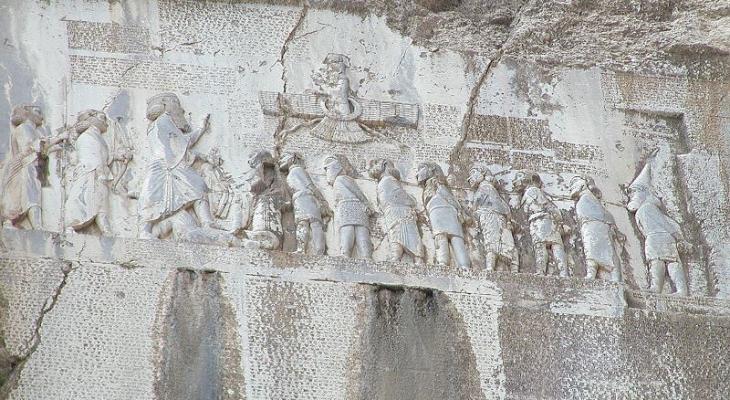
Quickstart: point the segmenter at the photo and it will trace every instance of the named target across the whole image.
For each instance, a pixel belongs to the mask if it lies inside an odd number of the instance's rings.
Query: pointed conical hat
[[[635,191],[651,191],[652,189],[651,178],[652,180],[651,167],[651,163],[647,162],[637,177],[633,181],[629,186],[629,189]]]

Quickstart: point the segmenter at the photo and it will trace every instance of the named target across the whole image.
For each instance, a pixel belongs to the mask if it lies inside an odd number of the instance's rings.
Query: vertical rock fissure
[[[449,161],[450,169],[459,165],[459,158],[463,155],[462,150],[474,117],[476,107],[481,89],[485,83],[492,74],[496,66],[500,63],[505,51],[505,47],[513,37],[513,31],[515,26],[519,25],[522,10],[528,2],[521,4],[517,10],[514,17],[509,26],[509,32],[506,36],[505,40],[499,45],[494,55],[490,60],[474,86],[473,86],[467,103],[466,110],[462,123],[461,136],[458,142],[454,147],[450,155]]]
[[[308,1],[304,0],[302,4],[302,8],[295,24],[287,36],[282,46],[279,58],[277,62],[281,64],[282,70],[281,75],[282,85],[283,83],[282,93],[287,93],[288,87],[288,83],[286,61],[286,57],[291,43],[295,38],[297,33],[301,28],[308,14],[309,8],[310,7]],[[276,128],[273,134],[275,151],[279,152],[285,138],[283,136],[282,132],[285,130],[288,118],[288,111],[287,107],[282,107],[283,114],[280,118]]]
[[[44,303],[38,316],[35,321],[34,325],[33,334],[26,344],[26,349],[21,356],[13,356],[6,353],[4,339],[0,336],[0,365],[0,369],[0,399],[6,399],[12,390],[17,384],[24,367],[40,345],[42,341],[41,331],[45,318],[55,307],[64,289],[68,282],[69,275],[74,269],[70,262],[66,262],[61,265],[62,278],[60,282],[56,287],[49,298]]]

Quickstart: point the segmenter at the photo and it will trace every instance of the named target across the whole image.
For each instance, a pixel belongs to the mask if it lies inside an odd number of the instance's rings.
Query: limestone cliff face
[[[41,197],[42,229],[30,230],[27,220],[0,233],[0,399],[447,399],[628,398],[721,399],[729,393],[730,261],[730,64],[730,5],[725,1],[681,0],[352,0],[197,1],[8,0],[0,5],[0,170],[12,169],[11,111],[20,104],[35,104],[46,118],[39,128],[47,137],[76,132],[78,114],[90,109],[104,111],[110,128],[102,134],[112,155],[128,150],[134,157],[108,166],[113,178],[106,211],[112,230],[106,237],[94,223],[77,234],[69,231],[67,201],[79,175],[76,141],[40,158],[36,167]],[[247,239],[236,224],[247,211],[253,172],[248,156],[262,150],[299,153],[314,186],[333,209],[339,197],[324,168],[334,154],[350,161],[352,180],[377,212],[367,218],[373,260],[338,258],[343,243],[337,220],[324,220],[324,256],[295,254],[298,220],[292,207],[282,207],[280,246],[273,252],[237,246]],[[237,234],[230,247],[192,243],[204,230],[165,233],[161,239],[141,240],[140,193],[155,157],[150,140],[149,98],[164,92],[175,93],[192,128],[211,124],[183,161],[205,179],[214,223]],[[423,162],[437,165],[456,201],[471,209],[475,191],[468,179],[473,167],[490,170],[511,213],[509,223],[519,261],[487,272],[485,235],[475,214],[462,227],[469,268],[438,264],[437,230],[427,218],[428,197],[416,174]],[[651,191],[688,246],[678,257],[690,288],[688,296],[671,295],[679,288],[669,275],[664,294],[653,293],[646,229],[626,206],[631,185],[649,169]],[[373,159],[391,160],[418,211],[417,232],[424,246],[423,264],[393,262],[388,226],[371,168]],[[603,269],[595,282],[584,280],[591,267],[572,183],[576,177],[589,177],[617,232],[613,261],[621,271],[619,284]],[[564,271],[552,251],[543,277],[535,213],[525,206],[526,176],[536,176],[544,195],[555,205],[565,262]],[[201,219],[193,210],[185,228],[200,227]]]

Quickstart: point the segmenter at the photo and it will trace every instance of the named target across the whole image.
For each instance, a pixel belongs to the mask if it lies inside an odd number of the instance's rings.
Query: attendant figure
[[[132,155],[130,151],[123,151],[118,154],[112,154],[103,135],[108,131],[108,120],[104,112],[96,110],[88,110],[79,114],[75,128],[78,135],[74,143],[75,151],[75,167],[73,173],[73,177],[65,204],[65,222],[67,227],[74,232],[81,231],[95,224],[100,230],[102,235],[111,236],[113,232],[109,220],[109,198],[112,183],[115,179],[110,167],[114,161],[131,161]]]
[[[0,218],[11,227],[19,226],[22,221],[27,220],[31,229],[42,229],[42,190],[39,175],[43,160],[51,153],[61,149],[61,143],[68,139],[68,134],[64,133],[58,136],[50,138],[45,135],[42,127],[44,119],[41,109],[37,106],[27,105],[23,105],[13,108],[11,115],[11,125],[8,151],[2,171],[1,189],[2,197],[0,204]]]

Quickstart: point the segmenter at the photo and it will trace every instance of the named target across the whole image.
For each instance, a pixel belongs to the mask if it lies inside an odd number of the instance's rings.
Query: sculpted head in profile
[[[525,213],[528,218],[530,236],[532,240],[535,257],[536,273],[544,275],[548,273],[548,263],[551,256],[557,267],[561,277],[570,277],[569,267],[563,241],[565,230],[561,211],[542,189],[543,184],[539,174],[531,171],[521,171],[516,177],[515,186],[523,193],[520,203],[520,207]]]
[[[25,122],[29,122],[36,127],[40,127],[44,123],[44,118],[42,110],[39,106],[31,105],[21,105],[13,108],[11,115],[11,124],[13,127],[17,127]]]
[[[304,161],[302,155],[296,152],[284,152],[279,158],[278,166],[281,171],[286,172],[292,168],[296,166],[303,166]]]
[[[77,136],[74,141],[75,157],[75,165],[65,205],[65,224],[73,232],[79,232],[95,224],[100,230],[102,235],[111,236],[113,232],[109,220],[109,207],[108,200],[111,184],[115,178],[109,166],[117,159],[101,134],[107,132],[109,126],[106,114],[101,110],[89,109],[80,113],[74,126]],[[119,159],[128,155],[119,153]]]
[[[154,122],[164,114],[169,115],[175,125],[183,132],[190,132],[192,128],[185,117],[185,111],[182,107],[179,99],[177,95],[173,93],[161,93],[148,99],[146,116],[149,120]]]
[[[93,126],[100,131],[99,132],[103,133],[107,131],[109,126],[108,119],[104,112],[98,110],[90,109],[79,113],[75,127],[76,133],[81,134]]]

